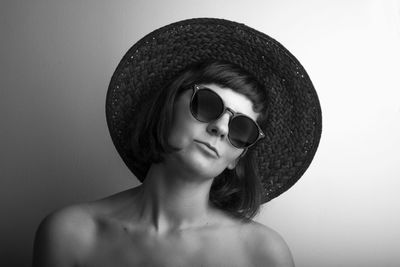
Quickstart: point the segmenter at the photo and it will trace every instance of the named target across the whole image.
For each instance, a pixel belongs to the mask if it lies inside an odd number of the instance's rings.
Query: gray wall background
[[[110,78],[118,62],[130,46],[150,31],[171,22],[193,17],[218,17],[242,22],[274,37],[287,47],[305,66],[319,94],[323,111],[324,127],[320,147],[310,168],[299,182],[285,194],[265,205],[257,220],[274,228],[284,236],[292,250],[297,266],[400,266],[400,197],[398,193],[400,173],[400,101],[399,69],[400,65],[400,4],[398,0],[300,1],[230,1],[214,0],[174,1],[138,0],[134,1],[76,0],[63,1],[59,0],[7,0],[1,2],[0,15],[0,243],[0,266],[30,266],[34,233],[39,223],[49,212],[70,204],[97,199],[137,185],[137,181],[120,160],[109,138],[104,112],[105,95]]]

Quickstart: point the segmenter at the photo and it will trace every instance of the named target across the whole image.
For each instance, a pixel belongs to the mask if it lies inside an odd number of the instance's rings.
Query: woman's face
[[[177,98],[174,104],[173,119],[172,127],[168,141],[171,146],[179,149],[177,152],[167,155],[166,161],[172,160],[178,168],[184,168],[201,176],[208,178],[213,178],[218,175],[227,168],[232,169],[236,166],[236,162],[243,151],[231,145],[227,136],[229,131],[228,124],[231,114],[228,112],[224,113],[218,120],[208,123],[203,123],[194,118],[190,111],[190,100],[194,90],[186,90]],[[216,92],[222,99],[226,107],[244,114],[255,120],[259,117],[257,113],[253,111],[253,104],[247,97],[228,88],[223,88],[214,84],[204,84],[200,86],[206,87]],[[215,150],[209,148],[208,146],[212,146]]]

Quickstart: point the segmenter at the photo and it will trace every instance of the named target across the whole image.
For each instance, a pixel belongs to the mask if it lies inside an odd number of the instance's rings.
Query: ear
[[[228,164],[227,169],[232,170],[235,168],[240,158],[239,156],[238,158],[237,158],[230,163]]]
[[[246,148],[237,158],[230,163],[229,163],[227,167],[229,170],[233,170],[236,166],[239,161],[246,153],[248,149]]]

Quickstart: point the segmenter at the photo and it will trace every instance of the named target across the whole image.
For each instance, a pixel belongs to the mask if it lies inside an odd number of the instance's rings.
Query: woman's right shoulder
[[[90,254],[96,247],[103,231],[108,222],[113,221],[113,214],[128,202],[129,202],[136,193],[137,189],[130,189],[99,200],[70,206],[54,211],[43,219],[36,232],[34,246],[34,262],[33,266],[79,266],[79,262],[83,262],[86,256]]]
[[[52,213],[45,217],[40,224],[36,233],[34,249],[34,266],[73,266],[79,262],[81,258],[88,254],[95,243],[96,235],[96,222],[92,211],[88,205],[84,204],[80,204],[63,208]]]
[[[95,218],[92,211],[87,204],[80,204],[76,205],[68,206],[53,212],[44,218],[40,224],[38,231],[43,230],[47,234],[52,234],[52,236],[56,236],[62,235],[66,237],[69,236],[83,238],[89,238],[95,229]]]

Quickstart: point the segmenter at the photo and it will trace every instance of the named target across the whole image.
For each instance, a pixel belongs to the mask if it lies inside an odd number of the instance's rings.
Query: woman
[[[321,117],[318,99],[311,82],[303,68],[289,52],[273,39],[244,25],[220,19],[192,19],[171,24],[152,32],[133,46],[122,59],[111,80],[106,102],[107,120],[113,141],[123,160],[141,182],[140,186],[97,201],[67,207],[48,216],[40,225],[35,239],[34,266],[295,266],[287,244],[275,231],[252,220],[261,205],[285,191],[297,181],[309,165],[318,146],[321,130]]]

